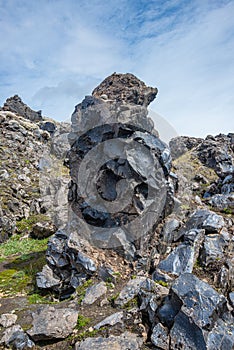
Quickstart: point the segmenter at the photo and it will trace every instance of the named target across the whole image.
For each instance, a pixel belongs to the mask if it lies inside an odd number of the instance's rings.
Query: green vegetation
[[[3,294],[10,295],[25,291],[27,286],[30,282],[31,280],[29,276],[23,271],[22,270],[18,271],[16,269],[10,268],[12,269],[5,270],[0,273],[0,290],[6,293]]]
[[[22,261],[27,261],[30,257],[28,254],[35,252],[38,252],[45,251],[47,247],[48,239],[49,238],[42,239],[42,240],[27,238],[21,239],[23,238],[19,235],[14,235],[7,241],[0,246],[0,259],[3,260],[11,255],[20,254],[20,258],[18,258]]]
[[[136,275],[132,275],[131,278],[132,280],[137,278],[137,276]]]
[[[38,222],[44,221],[45,222],[49,222],[50,220],[50,219],[47,215],[41,214],[37,214],[39,215],[32,215],[27,219],[23,219],[17,222],[16,225],[17,228],[20,233],[26,233],[31,231],[34,224],[35,224]]]
[[[160,285],[164,287],[168,287],[168,283],[164,281],[160,280],[156,280],[155,283]]]
[[[90,323],[91,319],[82,315],[79,315],[77,321],[76,329],[80,330],[86,326]]]
[[[4,270],[0,272],[0,291],[3,296],[11,295],[15,295],[16,293],[27,294],[35,293],[35,278],[37,272],[41,271],[46,262],[45,255],[45,251],[47,247],[48,238],[41,240],[27,238],[23,238],[19,235],[14,235],[7,241],[0,246],[0,261],[4,262]],[[30,303],[35,297],[31,296]]]
[[[132,299],[126,303],[126,304],[122,307],[127,310],[131,310],[133,308],[138,306],[138,298],[136,297]]]
[[[224,208],[223,211],[225,214],[232,214],[233,213],[232,209],[228,208]]]
[[[91,286],[93,283],[93,281],[91,280],[87,280],[89,281],[86,281],[83,285],[79,286],[76,288],[76,292],[78,299],[78,304],[82,304],[81,303],[85,296],[87,288]]]
[[[100,330],[94,330],[90,331],[86,331],[79,334],[77,338],[78,341],[84,340],[86,338],[91,337],[95,337],[96,335],[99,331]]]

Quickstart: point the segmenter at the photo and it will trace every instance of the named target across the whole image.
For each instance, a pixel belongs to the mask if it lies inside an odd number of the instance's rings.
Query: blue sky
[[[201,136],[212,134],[234,132],[234,0],[190,0],[153,0],[111,0],[107,2],[99,0],[84,1],[80,0],[19,0],[0,0],[0,106],[10,95],[19,94],[33,109],[42,109],[43,114],[59,120],[66,120],[72,113],[76,104],[107,76],[114,72],[132,72],[149,85],[158,87],[159,91],[157,98],[150,108],[165,118],[180,135]]]

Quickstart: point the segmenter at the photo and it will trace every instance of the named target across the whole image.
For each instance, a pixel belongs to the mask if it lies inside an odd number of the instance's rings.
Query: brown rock
[[[114,73],[108,77],[98,86],[93,90],[92,95],[97,98],[101,98],[104,100],[109,100],[117,102],[140,105],[147,106],[154,100],[158,92],[157,88],[150,87],[146,86],[144,82],[140,80],[134,75],[129,73],[125,74],[120,74]]]

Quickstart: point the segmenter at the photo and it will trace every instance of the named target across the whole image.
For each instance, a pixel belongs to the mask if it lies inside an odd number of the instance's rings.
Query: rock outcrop
[[[42,114],[41,116],[41,111],[35,111],[33,110],[23,102],[21,98],[17,95],[14,96],[9,98],[8,98],[1,109],[1,110],[6,111],[10,111],[34,122],[42,121],[43,119]]]
[[[1,130],[1,192],[3,196],[1,213],[2,241],[15,232],[21,233],[21,240],[28,234],[37,239],[50,235],[56,227],[60,228],[49,238],[45,264],[42,271],[34,268],[31,254],[28,260],[23,253],[16,258],[12,255],[0,265],[3,270],[0,290],[8,276],[5,272],[17,267],[17,271],[12,275],[13,285],[21,275],[33,273],[37,283],[36,289],[27,293],[28,283],[22,283],[21,293],[10,298],[5,294],[0,306],[0,349],[11,348],[21,350],[31,348],[49,350],[78,349],[108,349],[221,350],[232,350],[234,346],[234,220],[233,216],[234,176],[234,134],[211,136],[205,138],[179,137],[171,141],[169,147],[161,141],[151,121],[147,116],[147,106],[157,94],[157,89],[150,88],[131,74],[115,74],[106,79],[75,108],[68,138],[68,127],[45,118],[39,121],[33,121],[10,111],[0,110]]]
[[[141,105],[147,107],[155,98],[158,92],[157,88],[154,88],[146,86],[145,83],[132,74],[120,74],[114,73],[106,78],[102,83],[93,90],[92,95],[95,97],[100,98],[104,100],[108,100],[112,102],[119,102],[129,104]]]

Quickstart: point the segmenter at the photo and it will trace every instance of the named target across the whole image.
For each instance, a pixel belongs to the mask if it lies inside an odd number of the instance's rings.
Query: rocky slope
[[[234,134],[209,136],[205,139],[181,137],[172,140],[169,147],[160,141],[151,121],[147,116],[147,106],[156,97],[157,89],[148,87],[131,74],[122,75],[115,73],[103,81],[94,91],[92,96],[87,97],[76,107],[72,117],[71,131],[67,126],[47,119],[25,107],[17,96],[8,100],[0,112],[1,124],[1,238],[2,242],[20,232],[23,242],[28,235],[41,238],[56,232],[49,240],[44,268],[44,259],[37,268],[32,268],[42,253],[38,252],[25,258],[19,253],[16,258],[10,254],[0,266],[0,275],[5,278],[10,270],[18,268],[18,275],[13,275],[18,286],[19,272],[28,271],[29,264],[34,279],[29,290],[27,280],[17,292],[6,293],[6,285],[2,284],[0,348],[27,349],[120,349],[185,349],[230,350],[234,348],[234,216]],[[109,202],[107,207],[100,201],[99,197]],[[61,189],[68,201],[65,206]],[[51,213],[51,204],[57,209]],[[87,198],[91,191],[92,202]],[[131,183],[131,193],[126,183]],[[119,206],[111,208],[116,201]],[[66,170],[69,165],[70,177]],[[38,186],[41,178],[43,185]],[[145,217],[144,212],[151,213]]]

